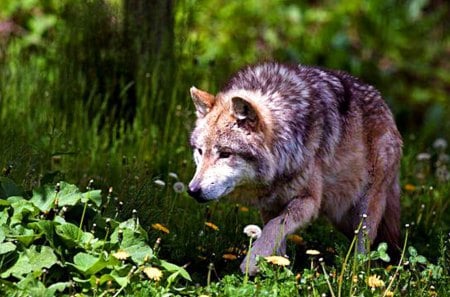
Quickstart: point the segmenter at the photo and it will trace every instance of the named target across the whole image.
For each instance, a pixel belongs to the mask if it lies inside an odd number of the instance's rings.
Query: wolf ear
[[[213,106],[215,101],[215,96],[204,91],[200,90],[195,87],[191,87],[190,92],[193,101],[196,108],[196,113],[198,118],[204,117],[210,110]]]
[[[257,112],[250,102],[240,97],[234,97],[231,99],[232,103],[232,110],[240,125],[249,128],[255,128],[257,124],[258,120]]]

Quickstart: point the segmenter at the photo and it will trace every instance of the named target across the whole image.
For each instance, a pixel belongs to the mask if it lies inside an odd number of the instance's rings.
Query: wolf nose
[[[206,199],[202,197],[202,192],[201,188],[198,184],[194,184],[196,185],[189,186],[187,191],[189,195],[197,200],[197,201],[202,203],[207,201]]]

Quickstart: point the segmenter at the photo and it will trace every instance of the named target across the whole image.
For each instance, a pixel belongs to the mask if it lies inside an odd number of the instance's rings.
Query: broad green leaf
[[[63,240],[66,244],[72,247],[77,246],[81,246],[85,247],[95,241],[93,234],[88,232],[84,232],[77,226],[73,224],[69,223],[66,223],[56,226],[56,232]]]
[[[110,275],[111,275],[116,282],[122,287],[123,287],[127,286],[130,280],[128,276],[127,275],[123,276],[122,276],[115,270],[113,270]]]
[[[55,206],[55,200],[58,199],[58,206],[73,205],[77,204],[81,198],[81,193],[77,187],[73,185],[64,182],[60,182],[60,191],[58,192],[55,191],[55,185],[46,185],[42,187],[33,190],[33,195],[30,201],[43,212],[49,211],[51,209]]]
[[[11,242],[2,242],[4,243],[0,243],[0,255],[5,254],[9,252],[14,251],[16,249],[16,245],[15,245]]]
[[[6,177],[0,177],[0,198],[6,198],[12,196],[19,196],[23,195],[23,191],[10,179]]]
[[[8,208],[5,208],[0,214],[0,226],[6,225],[8,221],[9,217],[8,210]],[[4,201],[6,200],[1,200]]]
[[[0,243],[4,241],[6,237],[5,233],[2,226],[0,224]]]
[[[73,262],[73,266],[86,275],[90,275],[94,274],[103,269],[114,262],[113,261],[109,261],[105,259],[105,255],[103,254],[99,256],[96,256],[81,252],[76,255],[75,256]]]
[[[102,203],[101,190],[92,190],[82,194],[82,196],[81,200],[83,203],[88,202],[92,202],[98,207],[100,207]]]
[[[54,265],[57,261],[57,259],[51,248],[46,246],[42,246],[40,251],[37,251],[37,247],[33,245],[31,247],[20,253],[19,257],[16,263],[1,275],[2,278],[6,278],[11,275],[18,278],[31,272],[37,271],[43,268],[49,268]]]
[[[184,268],[174,264],[168,262],[164,260],[161,260],[160,263],[161,267],[170,272],[179,272],[180,275],[185,279],[191,281],[191,278],[189,274]]]
[[[153,252],[151,248],[143,242],[140,243],[140,244],[129,246],[123,249],[131,256],[132,259],[136,264],[141,265],[145,263],[146,259],[150,259],[153,255]]]
[[[17,197],[9,197],[11,198],[7,200],[12,201],[11,206],[13,209],[13,214],[11,217],[10,221],[10,225],[11,227],[17,225],[15,224],[20,224],[24,223],[24,219],[30,217],[35,217],[39,212],[39,211],[33,204],[28,201],[23,199],[24,198],[18,199],[15,198]]]
[[[34,240],[40,237],[40,235],[39,234],[35,234],[34,230],[26,228],[25,228],[21,225],[17,225],[10,229],[10,235],[15,239],[19,241],[26,246],[30,245]]]
[[[27,227],[34,229],[38,234],[41,238],[41,236],[45,236],[46,240],[49,242],[52,247],[54,247],[55,231],[55,227],[59,224],[55,223],[57,222],[45,220],[41,220],[37,222],[30,223]]]

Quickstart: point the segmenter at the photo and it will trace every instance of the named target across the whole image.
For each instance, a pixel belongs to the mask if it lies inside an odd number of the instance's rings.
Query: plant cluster
[[[117,296],[122,292],[129,292],[131,284],[139,281],[144,288],[158,292],[171,291],[173,285],[181,279],[191,280],[185,269],[158,258],[159,241],[150,247],[146,231],[140,226],[136,212],[132,218],[121,222],[115,219],[102,216],[103,212],[111,201],[111,191],[103,203],[100,189],[95,191],[90,183],[86,192],[81,192],[76,186],[62,182],[53,187],[48,185],[34,189],[30,197],[24,198],[19,188],[8,178],[2,177],[0,181],[2,192],[0,198],[0,210],[1,214],[0,225],[0,291],[5,296],[52,296],[64,294],[82,296]]]

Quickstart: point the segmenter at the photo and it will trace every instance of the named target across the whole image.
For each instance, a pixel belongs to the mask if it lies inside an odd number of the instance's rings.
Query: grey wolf
[[[236,73],[216,96],[193,87],[190,91],[196,110],[197,119],[190,140],[197,168],[194,176],[188,187],[188,193],[200,202],[215,200],[225,196],[232,196],[259,208],[264,224],[261,236],[253,245],[250,272],[257,272],[255,255],[285,255],[286,236],[312,221],[319,215],[324,215],[341,231],[351,238],[362,219],[370,243],[387,242],[390,247],[397,248],[399,244],[400,194],[398,174],[402,148],[402,141],[391,112],[379,93],[375,88],[344,72],[300,65],[286,65],[275,63],[265,63],[259,65],[249,66]],[[358,236],[358,250],[364,251],[363,236]]]

